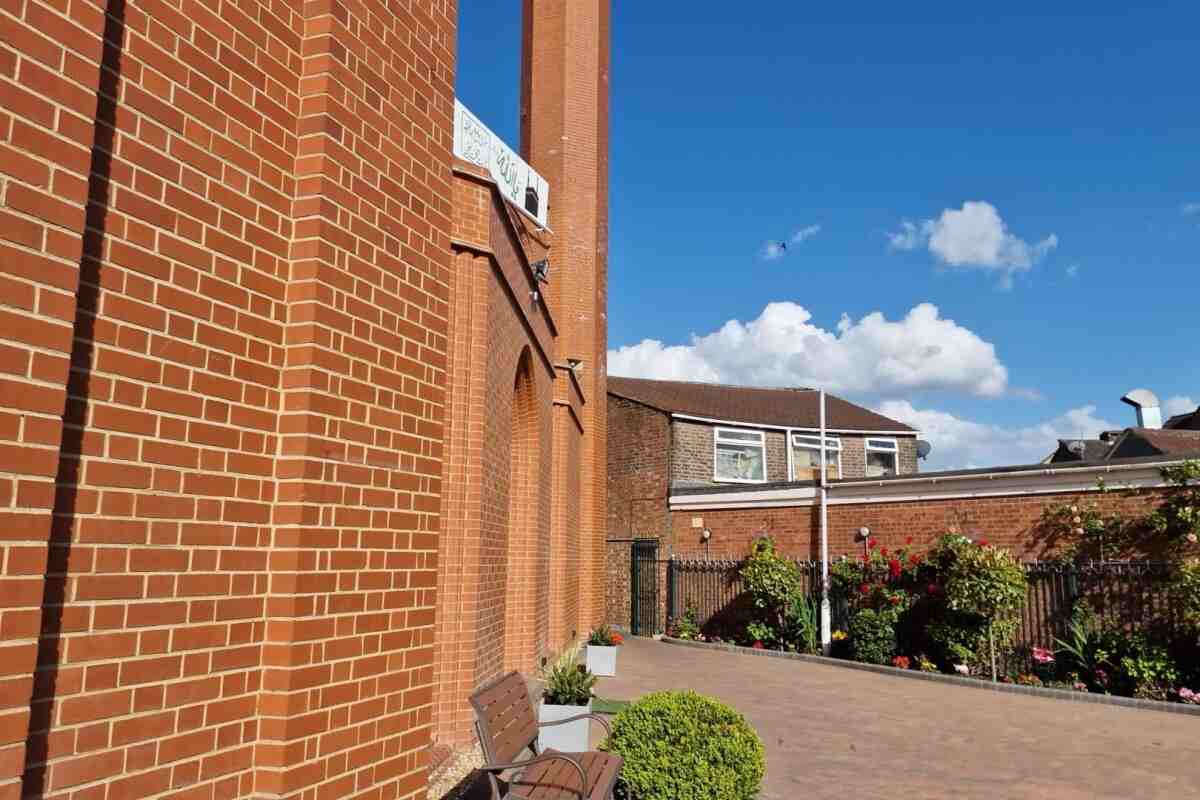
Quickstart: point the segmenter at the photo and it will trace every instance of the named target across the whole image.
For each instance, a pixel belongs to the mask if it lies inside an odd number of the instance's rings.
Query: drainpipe
[[[824,390],[820,390],[819,397],[820,475],[819,479],[820,515],[821,584],[822,588],[821,603],[821,633],[822,651],[827,657],[831,652],[831,618],[828,535],[827,522],[827,505],[828,497],[826,435],[826,396]]]

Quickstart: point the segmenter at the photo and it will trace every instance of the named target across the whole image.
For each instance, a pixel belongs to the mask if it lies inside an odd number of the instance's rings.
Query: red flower
[[[865,595],[870,592],[870,588],[868,584],[864,583],[860,585],[859,590],[861,594]]]
[[[888,556],[890,550],[886,547],[882,547],[880,551],[881,556]]]
[[[906,538],[906,544],[911,546],[914,542],[914,537],[910,536]]]
[[[760,641],[757,640],[752,644],[752,648],[760,650],[765,649],[764,644]]]
[[[909,561],[910,565],[915,566],[919,565],[922,559],[921,556],[915,554],[909,557]]]
[[[898,595],[891,595],[889,598],[889,602],[894,606],[900,605],[901,601],[901,597]]]
[[[888,565],[889,573],[893,579],[900,578],[902,571],[902,566],[898,559],[891,559]]]
[[[929,583],[927,587],[927,592],[931,595],[935,595],[939,593],[939,588],[936,583]]]
[[[873,549],[877,547],[878,545],[878,541],[876,540],[870,540],[868,545],[869,549]]]
[[[985,538],[984,539],[980,539],[978,544],[982,547],[986,547],[989,546],[989,540]]]
[[[901,669],[909,669],[911,665],[910,659],[906,656],[895,656],[892,661],[893,665]]]

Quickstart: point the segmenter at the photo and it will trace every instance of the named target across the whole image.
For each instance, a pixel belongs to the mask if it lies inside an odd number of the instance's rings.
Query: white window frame
[[[768,470],[765,434],[764,430],[741,428],[729,428],[715,427],[713,431],[713,482],[718,483],[730,483],[759,484],[768,482]],[[744,439],[728,439],[723,443],[731,445],[747,447],[758,447],[761,453],[763,469],[763,479],[753,479],[727,478],[718,476],[717,472],[718,462],[717,454],[722,432],[727,433],[735,433],[741,435],[752,434],[758,437],[757,443]]]
[[[868,478],[888,476],[873,476],[869,474],[869,454],[873,452],[890,454],[894,461],[893,475],[900,475],[899,448],[897,439],[891,438],[868,437],[864,439],[864,474]]]
[[[794,450],[798,448],[820,452],[820,434],[808,434],[792,432],[788,438],[788,448],[789,480],[796,481],[795,470]],[[841,438],[837,436],[827,435],[825,441],[825,446],[828,464],[831,451],[836,455],[837,474],[833,479],[840,479],[843,473],[841,460],[842,448]]]

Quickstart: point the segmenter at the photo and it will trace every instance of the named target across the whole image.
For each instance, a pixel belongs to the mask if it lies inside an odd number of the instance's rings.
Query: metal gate
[[[660,607],[658,550],[659,543],[657,539],[634,540],[631,544],[631,620],[630,627],[633,635],[651,636],[660,631],[659,611]]]

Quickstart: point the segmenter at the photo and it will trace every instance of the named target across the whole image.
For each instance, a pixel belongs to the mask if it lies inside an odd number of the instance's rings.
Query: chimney
[[[1127,393],[1121,400],[1136,409],[1137,417],[1137,427],[1144,428],[1158,429],[1162,427],[1162,416],[1158,399],[1153,393],[1146,389],[1136,389]]]

